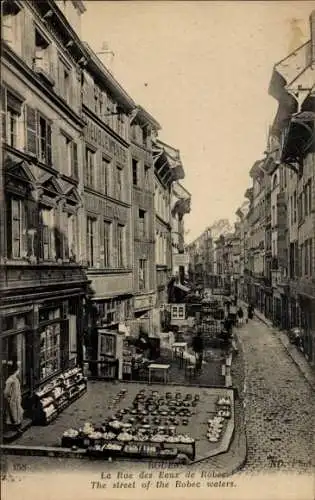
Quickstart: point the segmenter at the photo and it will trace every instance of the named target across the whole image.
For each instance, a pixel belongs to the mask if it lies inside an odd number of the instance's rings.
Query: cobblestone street
[[[314,396],[313,391],[272,330],[258,320],[252,320],[238,330],[238,336],[243,352],[239,353],[244,362],[244,375],[239,369],[235,374],[234,382],[239,386],[243,385],[245,390],[244,398],[247,441],[247,462],[242,472],[260,472],[267,469],[281,469],[310,470],[314,453],[313,421],[314,409]]]

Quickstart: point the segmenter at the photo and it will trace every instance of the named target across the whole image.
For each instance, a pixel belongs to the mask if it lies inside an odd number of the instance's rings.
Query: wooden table
[[[187,343],[185,342],[176,342],[171,345],[172,353],[172,358],[178,356],[176,355],[185,351],[187,351]]]
[[[151,382],[151,372],[154,370],[159,371],[157,370],[163,371],[164,375],[164,384],[166,384],[168,382],[169,372],[170,365],[166,364],[151,363],[148,367],[149,373],[148,380],[149,378],[149,385]]]

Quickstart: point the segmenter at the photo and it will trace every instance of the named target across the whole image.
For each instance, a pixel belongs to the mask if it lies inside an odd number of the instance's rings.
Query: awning
[[[282,151],[281,160],[285,163],[292,163],[297,162],[304,157],[306,153],[314,147],[314,133],[315,113],[310,111],[305,111],[293,116],[287,129]]]
[[[180,283],[175,283],[174,286],[183,291],[186,293],[190,292],[190,288],[189,288],[185,286]]]

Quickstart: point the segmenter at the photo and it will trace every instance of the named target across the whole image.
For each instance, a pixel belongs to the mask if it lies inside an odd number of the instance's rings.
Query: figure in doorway
[[[14,429],[18,430],[22,424],[24,411],[22,407],[21,389],[20,380],[20,369],[19,365],[17,361],[12,361],[8,363],[9,375],[5,383],[4,393],[4,397],[5,409],[4,407],[5,421],[6,425]]]

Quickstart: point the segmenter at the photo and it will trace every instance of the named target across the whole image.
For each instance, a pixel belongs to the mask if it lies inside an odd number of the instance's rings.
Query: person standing
[[[240,306],[237,313],[239,321],[239,325],[240,323],[242,326],[243,322],[244,315],[242,307]]]
[[[204,345],[202,335],[200,331],[199,330],[193,339],[193,341],[192,346],[195,353],[196,359],[196,372],[201,371],[202,366],[203,356]]]
[[[5,383],[4,393],[5,403],[5,422],[9,427],[17,429],[21,426],[23,419],[23,415],[24,411],[22,405],[21,391],[20,378],[20,369],[19,365],[17,361],[13,361],[9,366],[9,375]]]

